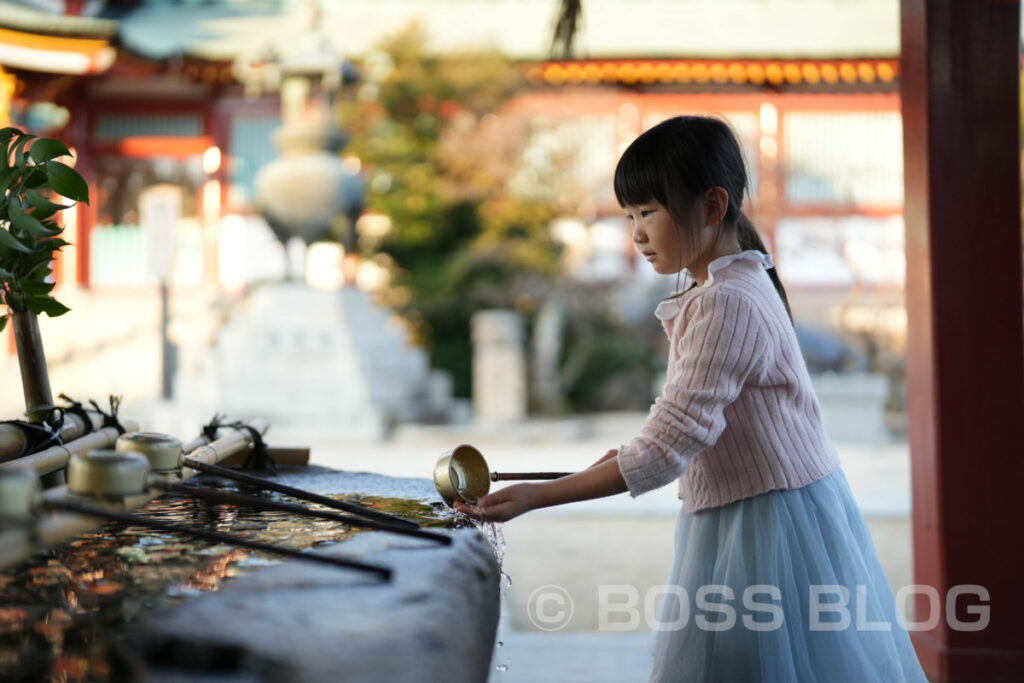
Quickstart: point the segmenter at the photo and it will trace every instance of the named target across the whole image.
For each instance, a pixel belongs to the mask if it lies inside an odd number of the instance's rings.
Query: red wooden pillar
[[[1019,118],[1020,8],[1015,0],[902,0],[902,53],[901,78],[905,157],[908,336],[908,392],[912,465],[915,582],[936,588],[940,601],[918,595],[916,622],[925,621],[930,605],[938,607],[940,617],[935,627],[911,633],[926,673],[940,681],[1019,681],[1024,674],[1024,546],[1021,542],[1024,495],[1024,329],[1022,292]],[[987,601],[973,587],[956,599],[956,586],[980,586],[988,593]]]
[[[78,215],[77,263],[78,284],[84,288],[89,288],[91,281],[90,263],[91,233],[97,221],[99,204],[103,201],[96,176],[91,141],[92,115],[92,107],[82,99],[77,99],[73,114],[72,125],[74,144],[77,150],[76,169],[88,184],[90,196],[90,204],[77,203],[76,208]]]

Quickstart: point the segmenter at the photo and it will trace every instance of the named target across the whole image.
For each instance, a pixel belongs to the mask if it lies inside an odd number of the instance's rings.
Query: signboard
[[[168,184],[158,184],[146,188],[140,192],[138,203],[140,222],[146,244],[147,270],[160,282],[168,279],[173,261],[176,236],[176,228],[182,212],[182,196],[180,187]]]

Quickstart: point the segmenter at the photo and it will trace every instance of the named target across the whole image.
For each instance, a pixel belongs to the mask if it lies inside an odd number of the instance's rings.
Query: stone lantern
[[[233,310],[181,395],[200,397],[213,409],[241,416],[258,415],[271,419],[278,435],[383,438],[397,422],[445,419],[452,408],[449,383],[430,369],[426,351],[411,344],[388,310],[381,308],[353,282],[354,268],[344,272],[345,285],[338,290],[308,286],[293,267],[291,280],[254,287]],[[346,138],[331,120],[332,98],[356,78],[354,68],[340,57],[319,27],[319,11],[315,4],[304,5],[303,32],[290,34],[282,28],[282,40],[288,49],[252,53],[236,62],[236,71],[247,89],[280,91],[283,124],[274,137],[281,156],[260,169],[255,180],[256,206],[282,243],[301,239],[306,245],[333,236],[350,254],[355,248],[355,221],[362,207],[364,187],[356,163],[338,157]]]
[[[356,81],[356,69],[337,52],[321,28],[321,15],[317,3],[311,2],[302,7],[303,14],[301,34],[289,38],[283,47],[245,55],[236,62],[236,72],[248,87],[266,87],[279,89],[282,109],[282,124],[273,137],[280,157],[262,167],[255,178],[255,204],[279,240],[285,244],[295,236],[307,245],[328,238],[336,238],[349,252],[355,245],[354,223],[362,209],[365,186],[356,165],[347,164],[337,155],[348,140],[332,119],[332,102],[343,86]]]

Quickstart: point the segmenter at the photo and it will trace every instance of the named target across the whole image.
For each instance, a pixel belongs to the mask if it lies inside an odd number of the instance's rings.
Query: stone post
[[[541,308],[535,320],[531,345],[531,371],[530,382],[531,394],[534,406],[544,413],[553,414],[563,407],[564,395],[559,369],[559,362],[562,352],[562,337],[566,322],[566,315],[564,305],[556,300],[548,300]]]
[[[484,310],[475,314],[471,321],[473,352],[472,390],[475,419],[485,422],[504,423],[517,421],[526,418],[527,395],[523,321],[518,313],[508,310]]]

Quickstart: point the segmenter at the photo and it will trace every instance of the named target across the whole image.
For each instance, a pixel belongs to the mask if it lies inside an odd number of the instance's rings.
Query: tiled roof
[[[769,87],[792,86],[839,86],[872,85],[882,88],[895,84],[899,69],[898,59],[780,60],[757,60],[668,59],[664,60],[604,60],[556,61],[537,64],[528,70],[527,79],[535,86],[556,86],[578,84],[613,84],[631,86],[681,85],[686,86],[760,86]]]

